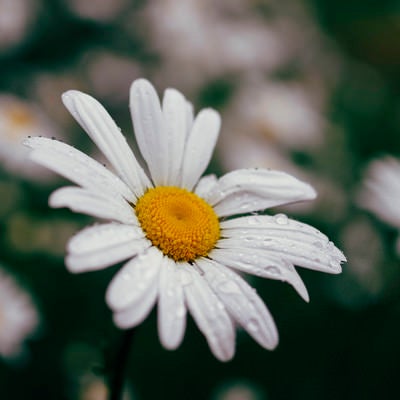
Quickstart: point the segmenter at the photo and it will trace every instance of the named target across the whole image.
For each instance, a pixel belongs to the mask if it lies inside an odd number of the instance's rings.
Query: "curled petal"
[[[218,180],[218,184],[213,188],[205,198],[214,208],[216,212],[220,217],[263,210],[267,208],[299,201],[313,199],[317,196],[312,187],[288,174],[282,172],[263,169],[243,169],[231,172],[223,176]]]

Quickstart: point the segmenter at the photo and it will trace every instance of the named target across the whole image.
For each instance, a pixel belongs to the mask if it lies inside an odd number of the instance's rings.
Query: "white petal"
[[[232,237],[232,235],[237,235],[241,236],[247,233],[252,234],[260,234],[265,237],[279,237],[311,244],[328,252],[341,261],[347,261],[342,252],[329,241],[328,237],[317,229],[309,225],[289,218],[284,214],[280,213],[273,216],[265,215],[255,215],[235,218],[221,222],[221,228],[224,233],[224,237]]]
[[[201,178],[195,188],[195,193],[200,197],[204,199],[208,197],[206,196],[214,189],[218,182],[216,175],[212,174],[211,174]]]
[[[192,103],[188,101],[186,101],[186,113],[185,111],[186,119],[186,128],[187,126],[186,136],[188,136],[192,128],[194,119],[194,112]]]
[[[24,141],[23,143],[34,150],[30,153],[30,158],[36,162],[52,170],[79,185],[85,188],[101,193],[107,193],[111,195],[120,195],[130,201],[134,201],[134,196],[130,189],[116,176],[99,163],[73,147],[59,141],[41,137],[32,137]]]
[[[133,82],[130,91],[130,108],[136,137],[139,148],[148,166],[153,182],[157,185],[166,185],[168,178],[169,157],[168,150],[168,140],[167,129],[157,93],[151,83],[144,79],[138,79]]]
[[[187,103],[183,95],[175,89],[167,89],[164,94],[163,101],[163,111],[166,127],[168,139],[168,152],[169,156],[168,177],[166,184],[169,186],[180,186],[181,177],[182,163],[186,140],[189,130],[187,126],[188,121],[186,113],[187,111]]]
[[[300,181],[292,176],[282,172],[263,169],[243,169],[231,172],[223,176],[219,179],[218,184],[209,194],[206,200],[212,205],[219,216],[226,216],[247,213],[262,210],[267,208],[299,201],[313,199],[317,196],[314,190],[310,185]]]
[[[88,190],[77,187],[63,187],[53,192],[49,199],[50,206],[55,208],[66,207],[70,208],[72,211],[82,213],[96,217],[117,221],[122,223],[138,225],[137,219],[132,208],[126,200],[121,197],[120,198],[107,196],[107,192],[103,195],[97,192],[93,192]]]
[[[228,361],[233,357],[235,345],[235,331],[231,320],[223,305],[204,279],[191,265],[186,265],[182,264],[182,268],[180,268],[181,280],[184,290],[187,306],[200,331],[204,334],[212,352],[220,361]]]
[[[288,282],[298,293],[305,301],[309,302],[309,297],[308,292],[300,276],[299,276],[292,263],[286,260],[262,250],[253,248],[249,249],[240,246],[237,248],[216,248],[212,250],[209,255],[210,258],[222,264],[247,273],[265,278]]]
[[[158,309],[158,327],[160,340],[164,347],[168,349],[176,349],[180,344],[184,335],[186,324],[186,309],[183,290],[180,280],[179,266],[172,260],[165,256],[163,265],[160,272]]]
[[[125,264],[113,278],[107,290],[106,299],[108,306],[114,311],[121,311],[125,309],[130,308],[134,305],[137,306],[141,301],[147,291],[152,290],[154,286],[158,287],[160,267],[162,263],[163,259],[162,253],[155,247],[151,247],[146,251],[136,257]]]
[[[66,258],[66,265],[71,272],[81,272],[102,269],[140,253],[152,244],[145,238],[141,229],[132,225],[126,225],[115,223],[110,223],[93,226],[86,228],[70,239],[67,247],[69,254]]]
[[[205,273],[205,278],[211,287],[224,304],[232,317],[261,345],[268,349],[274,349],[278,343],[278,333],[272,317],[264,303],[252,288],[237,274],[222,265],[214,263],[206,259],[200,259],[195,262]]]
[[[134,327],[138,325],[145,320],[151,311],[155,304],[157,299],[157,285],[153,285],[145,292],[144,292],[142,297],[138,303],[135,303],[123,310],[114,312],[113,318],[115,325],[122,329],[128,329]]]
[[[341,268],[340,263],[346,260],[344,256],[324,234],[312,227],[290,219],[283,214],[279,214],[274,216],[254,216],[238,218],[227,221],[221,223],[224,238],[219,241],[217,245],[220,248],[233,249],[243,248],[252,249],[260,249],[267,253],[272,257],[288,261],[298,266],[330,273],[341,273]]]
[[[219,114],[215,110],[209,109],[203,109],[197,116],[195,120],[191,131],[188,138],[184,156],[182,174],[182,181],[181,185],[185,188],[191,190],[197,182],[210,162],[212,154],[218,138],[221,122]]]
[[[74,90],[70,90],[63,94],[62,99],[64,104],[73,116],[99,148],[115,169],[119,175],[130,188],[137,197],[141,196],[147,188],[151,185],[143,170],[138,163],[132,151],[128,145],[125,138],[109,114],[99,102],[90,96],[81,92]]]

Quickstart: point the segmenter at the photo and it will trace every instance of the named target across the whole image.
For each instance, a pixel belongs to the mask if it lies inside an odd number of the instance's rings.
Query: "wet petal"
[[[243,246],[236,248],[217,248],[210,252],[209,257],[213,260],[227,266],[247,273],[265,278],[287,282],[292,286],[305,301],[309,302],[309,297],[308,292],[301,278],[291,262],[273,255],[263,250],[253,248],[249,249]]]
[[[165,348],[172,349],[176,349],[180,344],[183,338],[186,325],[186,306],[185,306],[183,289],[180,282],[179,266],[172,260],[165,256],[163,265],[160,272],[158,309],[158,329],[161,342]]]
[[[262,169],[244,169],[231,172],[223,176],[218,180],[218,184],[208,195],[206,199],[214,208],[216,212],[220,217],[257,211],[276,206],[304,200],[314,199],[316,196],[314,189],[309,185],[300,181],[292,176],[282,172]]]
[[[113,278],[107,290],[106,299],[108,305],[114,311],[121,311],[138,305],[145,296],[147,291],[154,291],[154,285],[157,289],[160,269],[163,260],[162,253],[157,249],[152,247],[147,250],[125,264]]]
[[[62,97],[63,103],[73,116],[103,153],[117,172],[120,177],[130,188],[137,197],[141,196],[147,188],[151,186],[150,182],[137,161],[125,138],[109,114],[99,102],[90,96],[81,92],[75,90],[71,90],[64,93]]]
[[[142,252],[152,244],[146,238],[145,240],[142,230],[138,227],[131,225],[126,225],[115,223],[97,225],[84,229],[70,239],[67,248],[69,253],[66,259],[66,265],[70,272],[81,272],[102,269],[136,255]]]
[[[157,185],[166,185],[168,181],[168,170],[170,158],[168,143],[168,132],[158,96],[154,88],[151,83],[144,79],[138,79],[133,82],[130,91],[130,108],[137,142],[140,150],[148,166],[153,182]]]
[[[219,133],[221,121],[219,115],[215,110],[209,109],[203,109],[197,116],[195,120],[191,131],[188,138],[183,161],[182,176],[182,187],[191,190],[204,172],[209,163],[216,144]]]
[[[326,236],[316,229],[310,226],[290,219],[285,214],[278,214],[274,216],[254,216],[238,218],[227,221],[221,223],[224,238],[217,243],[218,248],[233,249],[245,248],[248,249],[259,249],[274,258],[288,261],[292,264],[311,269],[331,273],[341,273],[341,262],[346,260],[342,252],[331,243]]]
[[[30,153],[30,158],[34,161],[46,167],[77,184],[92,191],[103,193],[107,192],[110,196],[119,195],[130,201],[134,201],[134,196],[130,189],[116,176],[95,160],[71,146],[59,141],[41,137],[32,137],[24,141],[23,143],[34,150]]]
[[[187,124],[188,122],[186,113],[187,111],[187,103],[183,95],[175,89],[166,89],[163,99],[163,113],[166,125],[168,140],[168,155],[169,153],[168,175],[166,184],[169,186],[179,186],[181,178],[182,164],[186,141],[189,130]]]
[[[195,262],[205,273],[205,278],[213,290],[221,300],[232,317],[262,346],[271,350],[277,346],[278,342],[278,333],[272,317],[264,303],[252,288],[237,274],[222,265],[218,264],[206,259],[200,259]]]
[[[107,196],[107,192],[103,195],[97,192],[93,192],[79,187],[63,187],[53,192],[49,199],[50,206],[55,208],[66,207],[70,208],[74,212],[82,213],[96,217],[117,221],[122,223],[138,225],[138,222],[133,210],[126,200],[121,197],[120,198]]]
[[[216,175],[212,174],[205,176],[201,178],[195,188],[195,194],[204,199],[208,197],[207,196],[216,186],[218,182]]]
[[[224,306],[201,275],[190,265],[183,265],[180,269],[181,277],[181,284],[183,285],[187,306],[200,331],[203,333],[215,357],[222,361],[228,361],[233,357],[235,345],[235,331],[231,320]]]

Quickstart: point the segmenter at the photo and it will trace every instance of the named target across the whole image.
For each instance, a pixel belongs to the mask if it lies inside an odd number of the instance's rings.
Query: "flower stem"
[[[110,395],[109,400],[122,400],[125,373],[128,362],[128,358],[130,351],[135,330],[136,329],[132,328],[124,332],[121,343],[120,347],[116,355],[114,364],[113,373],[110,380]]]

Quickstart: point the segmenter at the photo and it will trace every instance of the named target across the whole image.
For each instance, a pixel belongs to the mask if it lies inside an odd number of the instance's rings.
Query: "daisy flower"
[[[390,156],[386,156],[382,158],[372,161],[367,168],[362,189],[358,195],[358,203],[361,207],[370,211],[383,221],[388,224],[396,228],[400,228],[400,212],[398,206],[398,202],[400,198],[400,160]],[[398,240],[397,245],[398,252],[400,253],[400,240]]]
[[[220,130],[220,116],[213,109],[204,109],[194,118],[192,105],[175,89],[166,89],[161,105],[154,88],[147,80],[140,79],[133,82],[130,93],[130,106],[137,143],[148,168],[148,174],[142,169],[120,130],[104,108],[92,97],[77,91],[68,91],[63,96],[64,104],[104,154],[115,171],[115,174],[99,163],[67,144],[41,137],[29,138],[25,143],[32,148],[31,159],[57,172],[78,185],[60,188],[51,195],[49,202],[52,207],[68,207],[75,211],[102,218],[109,221],[83,229],[68,242],[66,264],[71,273],[98,270],[128,259],[112,280],[107,290],[106,301],[113,312],[116,325],[124,330],[143,322],[157,301],[159,337],[163,345],[170,350],[178,347],[183,338],[188,310],[207,340],[213,354],[225,362],[233,357],[235,345],[235,325],[241,325],[263,348],[274,349],[278,342],[278,334],[272,318],[264,303],[237,271],[288,282],[307,301],[307,291],[293,265],[331,273],[339,273],[344,256],[322,233],[310,226],[290,219],[285,215],[246,215],[271,207],[314,198],[316,193],[310,186],[285,173],[262,169],[238,169],[219,178],[213,175],[201,177],[210,160]]]
[[[21,146],[21,142],[28,136],[41,135],[58,135],[58,131],[41,109],[24,100],[11,95],[0,93],[0,166],[9,171],[39,181],[47,181],[53,179],[52,174],[35,165],[31,165],[27,166],[27,149]]]
[[[39,322],[39,318],[38,313],[28,293],[17,284],[13,278],[2,269],[0,269],[0,356],[9,359],[13,359],[23,355],[24,347],[24,341],[38,328]]]

